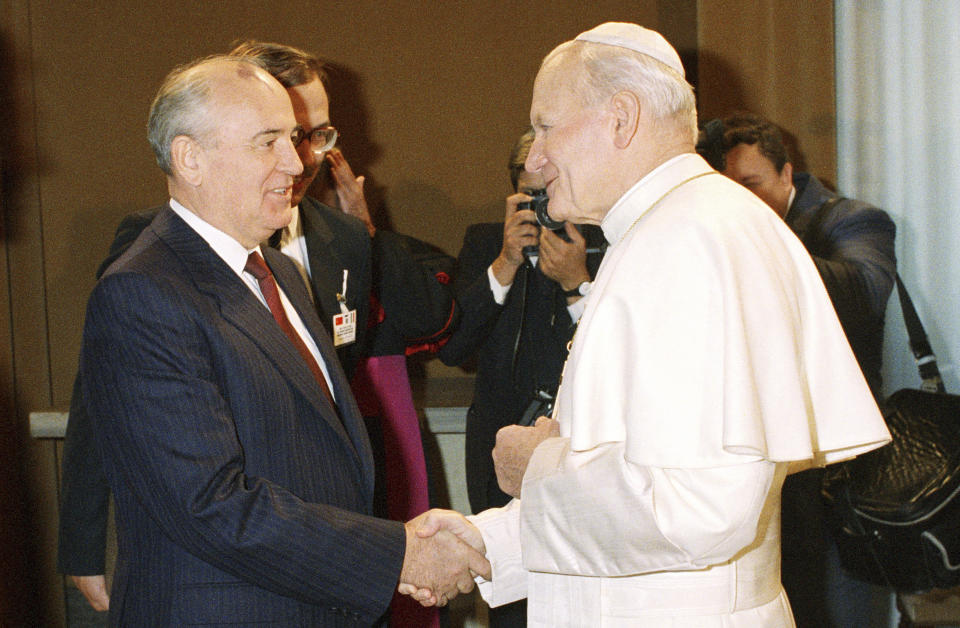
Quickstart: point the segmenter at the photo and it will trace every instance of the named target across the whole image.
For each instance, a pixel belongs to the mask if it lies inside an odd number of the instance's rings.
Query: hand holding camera
[[[563,239],[569,242],[569,239],[564,228],[565,223],[561,221],[557,221],[551,218],[548,213],[548,205],[549,199],[545,189],[538,189],[529,191],[530,200],[522,203],[518,204],[518,209],[528,209],[534,212],[536,219],[536,224],[550,230]],[[526,257],[537,256],[539,252],[537,244],[524,247],[523,253]]]
[[[564,291],[571,290],[590,280],[586,265],[587,250],[586,241],[580,232],[571,223],[565,223],[563,227],[557,231],[545,229],[541,232],[539,250],[539,265],[544,275],[558,283]]]
[[[506,204],[503,244],[500,254],[492,265],[494,274],[499,283],[504,286],[511,284],[518,268],[524,263],[525,259],[523,252],[524,248],[530,246],[537,247],[539,240],[539,229],[534,211],[527,207],[531,197],[523,193],[517,193],[507,197]]]

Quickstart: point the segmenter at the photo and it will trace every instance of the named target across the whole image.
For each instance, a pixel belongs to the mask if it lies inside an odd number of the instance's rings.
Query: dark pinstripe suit
[[[106,473],[116,500],[119,552],[111,600],[111,624],[124,626],[213,625],[304,626],[369,625],[385,610],[396,585],[404,552],[403,525],[370,517],[373,488],[373,461],[363,424],[329,340],[292,263],[279,252],[264,250],[266,261],[310,331],[328,367],[343,421],[330,409],[302,359],[253,293],[196,233],[167,208],[97,285],[88,304],[81,363],[84,400],[92,415]]]

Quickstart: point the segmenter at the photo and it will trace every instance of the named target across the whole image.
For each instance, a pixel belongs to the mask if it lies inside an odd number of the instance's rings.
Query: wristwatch
[[[580,285],[573,289],[569,290],[564,290],[562,294],[566,297],[585,296],[589,293],[592,286],[592,281],[583,281]]]

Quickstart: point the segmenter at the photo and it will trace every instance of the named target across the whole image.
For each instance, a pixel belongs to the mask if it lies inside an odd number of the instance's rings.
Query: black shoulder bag
[[[851,460],[827,467],[822,493],[827,503],[828,523],[837,542],[842,566],[853,576],[862,580],[891,587],[899,592],[917,592],[960,585],[960,402],[960,396],[945,393],[935,357],[908,293],[898,275],[896,279],[901,307],[922,383],[921,389],[901,389],[889,397],[881,408],[892,438],[892,443]]]

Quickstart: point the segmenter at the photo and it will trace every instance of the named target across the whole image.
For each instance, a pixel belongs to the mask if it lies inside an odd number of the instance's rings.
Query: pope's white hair
[[[541,70],[557,64],[557,69],[577,71],[575,87],[579,92],[585,106],[593,106],[602,103],[618,92],[628,91],[637,95],[655,121],[671,125],[677,133],[685,134],[693,144],[698,136],[696,104],[692,86],[673,68],[648,55],[626,48],[605,44],[577,41],[568,41],[554,49],[542,62]]]

